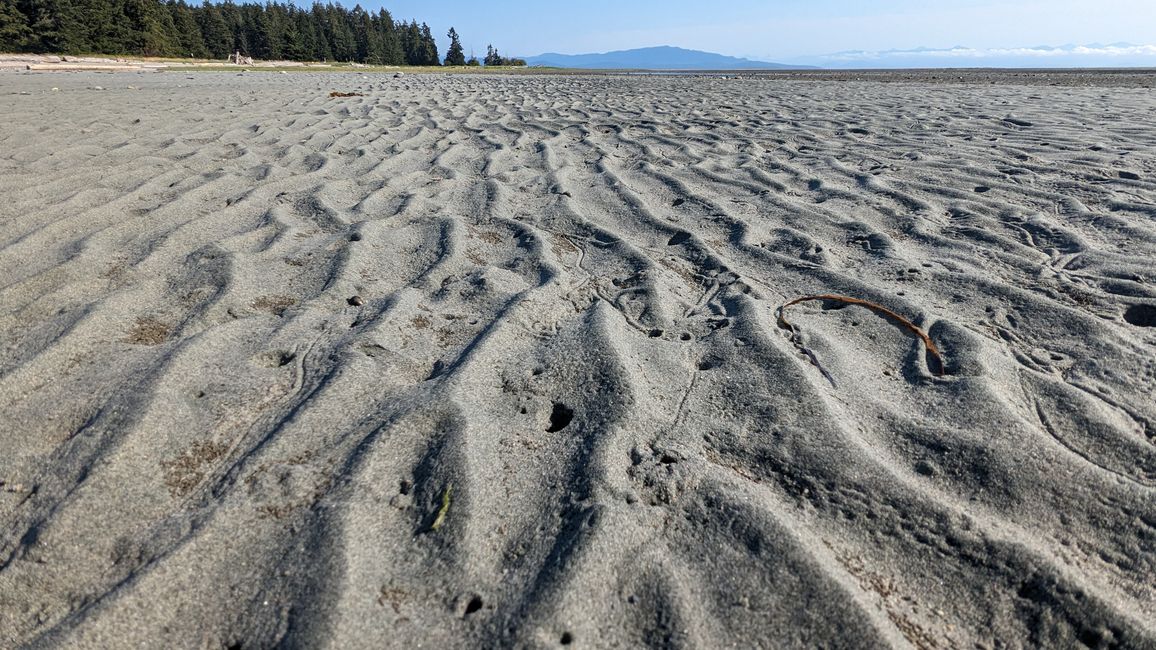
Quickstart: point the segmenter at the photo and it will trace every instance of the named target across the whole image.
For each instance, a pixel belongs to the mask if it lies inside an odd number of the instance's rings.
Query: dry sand
[[[1156,98],[1149,90],[706,78],[361,76],[252,74],[44,75],[0,74],[0,556],[0,646],[189,648],[370,647],[1156,647]],[[817,292],[874,300],[921,326],[944,355],[944,376],[914,333],[865,308],[818,300],[789,308],[797,339],[777,323],[778,306]]]

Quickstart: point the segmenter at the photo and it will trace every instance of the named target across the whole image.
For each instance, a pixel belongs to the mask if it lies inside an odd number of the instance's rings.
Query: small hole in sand
[[[680,335],[680,339],[683,341],[689,341],[693,338],[691,334],[687,332],[685,332]]]
[[[678,198],[673,201],[672,204],[673,207],[677,207],[683,205],[686,201],[682,198]]]
[[[560,431],[568,426],[573,421],[574,413],[572,409],[561,403],[555,403],[550,416],[550,424],[546,431],[551,433]]]
[[[464,614],[467,616],[480,610],[483,606],[483,602],[481,598],[477,596],[473,596],[466,606]]]
[[[649,331],[648,336],[652,338],[657,338],[662,337],[664,333],[662,329],[653,329]]]
[[[668,241],[668,245],[673,246],[679,245],[683,244],[687,242],[691,239],[691,234],[684,232],[679,232],[672,236]]]
[[[1105,647],[1107,645],[1104,641],[1113,636],[1113,633],[1104,628],[1086,628],[1081,631],[1078,638],[1083,645],[1089,648],[1094,648]]]
[[[991,188],[986,186],[978,186],[973,189],[977,193],[984,193],[989,192]]]
[[[357,242],[362,240],[362,236],[358,233],[354,233],[349,236],[349,241],[353,242]]]
[[[412,483],[407,480],[401,480],[399,484],[399,490],[400,494],[404,495],[408,495],[412,488]]]
[[[1145,304],[1137,304],[1129,307],[1125,312],[1123,316],[1125,321],[1133,325],[1141,327],[1152,327],[1156,326],[1156,306]]]
[[[289,364],[295,360],[296,354],[289,351],[279,350],[275,350],[260,354],[254,357],[253,361],[258,365],[271,368],[276,367],[283,367]]]
[[[573,641],[573,635],[568,632],[561,634],[560,643],[563,645],[570,645]]]

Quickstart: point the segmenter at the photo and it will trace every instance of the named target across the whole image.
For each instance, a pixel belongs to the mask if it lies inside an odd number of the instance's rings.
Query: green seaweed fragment
[[[443,493],[441,501],[441,505],[431,526],[431,530],[436,531],[443,525],[451,503],[452,485],[448,485]]]

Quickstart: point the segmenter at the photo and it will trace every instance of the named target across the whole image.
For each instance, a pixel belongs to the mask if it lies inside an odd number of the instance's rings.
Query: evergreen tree
[[[185,0],[169,0],[168,6],[175,29],[175,40],[179,55],[197,58],[204,58],[209,55],[200,26],[192,8],[188,6]]]
[[[79,54],[86,50],[83,25],[80,20],[76,8],[70,0],[30,0],[27,14],[33,34],[29,49],[36,51],[52,52],[68,54]]]
[[[246,48],[242,50],[245,55],[263,59],[275,59],[280,58],[280,43],[273,24],[272,12],[258,5],[246,4],[241,6],[242,26],[242,31],[245,37]]]
[[[403,24],[400,30],[400,38],[406,65],[422,65],[422,56],[420,48],[421,38],[421,32],[416,22],[412,21],[409,23]]]
[[[24,50],[29,44],[33,35],[27,16],[18,8],[15,0],[0,0],[0,52],[16,52]]]
[[[451,42],[446,55],[445,62],[445,66],[462,66],[466,65],[466,61],[460,39],[455,29],[451,27],[447,35],[450,38]]]
[[[128,32],[126,41],[117,53],[134,53],[150,56],[160,56],[172,53],[177,49],[171,39],[175,31],[169,13],[155,0],[124,0],[124,15],[127,21]]]
[[[226,46],[227,55],[231,55],[238,51],[245,53],[249,52],[248,37],[243,28],[243,16],[239,7],[230,1],[226,1],[218,6],[218,10],[228,35]]]
[[[285,16],[285,21],[282,27],[283,53],[284,59],[302,61],[311,59],[316,43],[315,35],[309,27],[306,14],[291,7]]]
[[[346,12],[342,8],[328,5],[326,9],[327,31],[328,40],[335,60],[345,62],[353,61],[356,57],[356,42],[352,28],[346,18]]]
[[[377,17],[376,24],[381,36],[383,63],[387,65],[402,65],[406,62],[401,40],[397,27],[388,11],[381,9]]]
[[[203,42],[210,58],[217,59],[227,58],[233,51],[233,35],[218,6],[205,1],[197,17],[197,21],[200,27]]]
[[[319,61],[329,61],[334,57],[328,36],[327,23],[328,25],[327,15],[323,6],[319,3],[315,3],[312,8],[310,16],[316,38],[316,44],[313,59]]]
[[[379,65],[383,64],[383,46],[379,31],[375,28],[372,17],[357,4],[350,16],[353,26],[354,37],[356,45],[356,60],[365,63]]]
[[[289,11],[286,5],[275,3],[267,4],[263,12],[258,5],[256,24],[263,34],[266,50],[260,57],[279,61],[285,58],[285,34]]]
[[[129,19],[126,15],[124,2],[111,2],[107,0],[71,0],[73,14],[84,18],[78,22],[79,29],[75,32],[74,45],[78,52],[111,53],[115,54],[135,52],[132,31]]]
[[[430,29],[425,23],[422,23],[420,33],[420,44],[422,55],[422,61],[421,65],[432,66],[438,66],[440,65],[438,52],[436,42],[432,36]]]

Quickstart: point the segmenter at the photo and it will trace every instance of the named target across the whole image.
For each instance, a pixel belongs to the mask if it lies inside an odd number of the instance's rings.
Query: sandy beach
[[[767,77],[499,76],[231,73],[32,74],[0,71],[0,603],[0,647],[59,648],[557,648],[1156,648],[1156,99],[1143,73],[1056,86],[1015,77],[822,81]],[[828,298],[783,305],[816,294],[870,301],[877,309]]]

